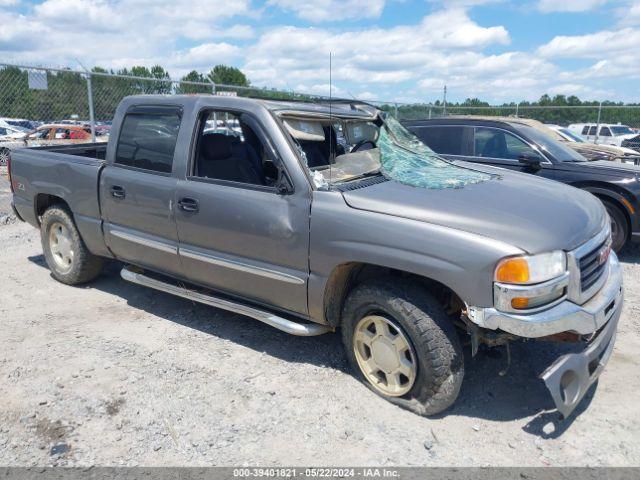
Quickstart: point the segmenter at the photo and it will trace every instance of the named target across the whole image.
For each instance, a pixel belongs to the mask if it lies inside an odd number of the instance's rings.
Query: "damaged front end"
[[[560,357],[540,375],[551,395],[558,411],[566,418],[575,409],[590,387],[599,378],[612,353],[616,337],[616,331],[621,309],[618,309],[615,314],[601,330],[589,341],[587,346],[582,352],[565,354]]]
[[[478,344],[507,344],[511,340],[532,339],[541,341],[564,342],[585,345],[581,352],[562,355],[540,375],[550,393],[558,411],[565,417],[570,415],[602,372],[612,353],[616,335],[616,331],[623,304],[622,270],[615,253],[608,251],[607,233],[586,244],[586,255],[578,248],[579,257],[569,251],[567,284],[563,287],[566,293],[557,301],[552,302],[548,308],[534,310],[530,313],[517,313],[496,308],[480,308],[467,306],[465,322],[472,341],[472,352],[477,351]],[[602,251],[607,253],[605,261],[600,265],[601,273],[594,293],[589,292],[583,296],[585,272],[598,267],[588,265],[591,258],[603,258]],[[522,290],[518,290],[518,295],[522,295]],[[586,297],[586,301],[579,302]]]

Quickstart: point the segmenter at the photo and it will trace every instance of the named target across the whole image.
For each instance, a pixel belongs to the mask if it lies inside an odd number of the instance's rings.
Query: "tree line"
[[[477,98],[468,98],[462,102],[449,102],[445,103],[438,100],[430,104],[385,104],[381,108],[392,113],[396,112],[401,119],[421,119],[446,115],[473,115],[533,118],[544,123],[556,124],[565,126],[571,123],[589,123],[597,121],[601,101],[584,101],[576,96],[556,95],[552,97],[546,94],[536,101],[509,102],[498,105],[492,105]],[[621,102],[607,101],[602,101],[600,112],[600,123],[620,123],[635,127],[640,127],[640,103],[625,104]]]
[[[232,91],[237,95],[271,99],[311,100],[318,98],[313,96],[252,86],[246,75],[239,68],[223,65],[216,65],[209,71],[204,73],[193,70],[175,82],[171,79],[168,71],[160,65],[150,67],[136,66],[114,70],[96,66],[92,70],[91,82],[95,116],[97,120],[111,120],[118,104],[123,97],[136,94],[190,94]],[[83,120],[89,118],[88,90],[85,75],[72,71],[46,72],[47,88],[43,90],[29,88],[27,71],[16,67],[0,67],[0,117],[13,117],[44,121],[60,120],[76,116]],[[383,104],[381,109],[397,114],[400,119],[415,119],[446,114],[504,116],[520,116],[563,125],[580,122],[596,122],[600,101],[584,101],[573,95],[544,95],[536,102],[505,103],[495,106],[476,98],[468,98],[462,102],[444,104],[439,100],[431,104]],[[639,108],[629,108],[619,102],[603,101],[601,113],[601,123],[621,123],[640,127],[640,104],[631,104]]]

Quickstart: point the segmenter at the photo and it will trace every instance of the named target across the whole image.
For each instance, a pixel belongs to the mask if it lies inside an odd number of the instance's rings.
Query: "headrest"
[[[288,131],[292,136],[294,138],[298,140],[317,141],[321,142],[325,140],[325,134],[320,122],[316,121],[311,121],[288,118],[284,119],[284,124]]]
[[[217,133],[205,134],[201,139],[200,151],[200,155],[205,157],[208,161],[213,161],[226,159],[232,156],[232,149],[233,137]]]
[[[371,123],[356,122],[347,122],[344,129],[344,134],[346,141],[350,144],[356,144],[364,140],[369,140],[376,144],[379,134],[379,128],[375,125]]]

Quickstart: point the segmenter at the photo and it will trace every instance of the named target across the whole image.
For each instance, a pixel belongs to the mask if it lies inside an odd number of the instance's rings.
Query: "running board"
[[[167,283],[147,276],[125,267],[121,272],[121,277],[129,282],[148,287],[211,306],[251,317],[287,333],[298,336],[311,336],[320,335],[332,331],[332,328],[325,325],[309,323],[298,323],[278,316],[266,311],[258,309],[217,297]]]

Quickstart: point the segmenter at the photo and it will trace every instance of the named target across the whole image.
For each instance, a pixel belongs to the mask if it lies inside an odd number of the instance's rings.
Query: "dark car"
[[[487,164],[536,175],[565,183],[590,192],[602,201],[610,215],[614,250],[619,251],[627,241],[640,238],[640,219],[638,215],[640,188],[640,168],[632,165],[599,160],[589,160],[547,135],[536,121],[513,118],[491,118],[466,116],[407,121],[405,126],[436,152],[453,161],[459,160]]]
[[[621,146],[624,147],[632,149],[637,151],[640,152],[640,135],[636,135],[638,136],[628,139],[622,141]]]

